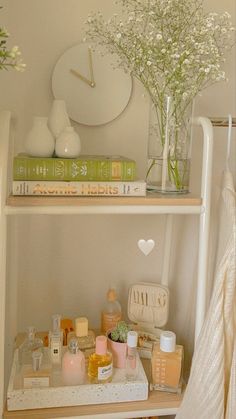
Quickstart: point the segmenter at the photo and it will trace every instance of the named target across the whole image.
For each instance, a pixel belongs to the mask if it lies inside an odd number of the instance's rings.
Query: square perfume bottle
[[[152,376],[152,381],[150,385],[151,390],[156,390],[177,393],[181,393],[182,387],[183,358],[184,351],[182,345],[176,345],[176,336],[173,332],[165,331],[161,333],[159,342],[154,343],[152,354],[151,362]]]
[[[60,366],[61,364],[62,355],[63,339],[63,332],[61,328],[61,315],[57,314],[56,314],[52,316],[52,331],[49,332],[49,344],[51,363],[55,366]]]
[[[88,319],[85,317],[79,317],[75,319],[75,332],[72,332],[67,335],[67,343],[69,344],[70,340],[75,337],[76,337],[78,344],[78,348],[82,351],[84,352],[86,358],[92,353],[94,352],[95,348],[95,334],[92,330],[88,330]]]
[[[23,388],[36,388],[49,387],[51,380],[51,368],[49,364],[44,362],[44,353],[40,350],[36,350],[32,352],[31,365],[23,365],[21,369],[21,373],[23,384]]]

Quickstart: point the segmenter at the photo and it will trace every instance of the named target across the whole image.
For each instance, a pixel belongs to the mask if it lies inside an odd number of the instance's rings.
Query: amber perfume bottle
[[[151,362],[152,370],[152,382],[150,386],[151,390],[155,390],[179,393],[181,392],[182,384],[183,356],[183,347],[179,345],[176,345],[176,337],[175,333],[169,331],[165,331],[160,334],[160,341],[155,343],[153,347]]]
[[[112,360],[112,354],[107,351],[107,337],[102,335],[96,337],[96,345],[95,352],[89,356],[88,371],[88,375],[91,383],[106,383],[112,380],[113,367]]]
[[[106,334],[108,331],[115,327],[120,320],[121,320],[122,316],[121,306],[117,298],[116,292],[114,288],[110,288],[107,293],[106,303],[105,306],[102,311],[101,316],[101,329],[102,333]]]

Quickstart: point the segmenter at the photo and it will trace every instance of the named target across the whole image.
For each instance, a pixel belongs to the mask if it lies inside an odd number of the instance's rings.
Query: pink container
[[[116,368],[125,368],[126,366],[127,345],[126,343],[122,343],[113,341],[109,338],[109,333],[108,335],[108,350],[112,353],[113,359],[113,366]]]

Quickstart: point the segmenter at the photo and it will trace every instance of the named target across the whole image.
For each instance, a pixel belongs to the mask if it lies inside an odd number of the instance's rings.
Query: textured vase
[[[79,156],[81,149],[81,144],[79,136],[75,131],[73,127],[70,126],[65,128],[56,140],[55,153],[57,157],[68,158],[75,158]]]
[[[36,116],[38,117],[34,117],[32,127],[27,136],[25,145],[26,153],[33,157],[51,157],[53,154],[55,146],[55,142],[54,138],[47,125],[48,121],[48,117],[40,117]]]
[[[185,193],[189,192],[190,158],[192,130],[191,120],[192,112],[192,103],[186,104],[184,99],[179,98],[178,101],[166,95],[161,104],[151,103],[150,110],[149,130],[148,153],[148,166],[146,178],[147,186],[147,190],[165,193]]]
[[[59,138],[58,137],[62,132],[65,128],[71,125],[66,109],[66,105],[64,100],[59,100],[57,99],[53,101],[53,103],[49,116],[48,125],[55,139]]]
[[[113,366],[116,368],[120,368],[122,369],[126,367],[127,346],[127,343],[116,342],[111,339],[108,331],[108,349],[112,354],[113,362]]]

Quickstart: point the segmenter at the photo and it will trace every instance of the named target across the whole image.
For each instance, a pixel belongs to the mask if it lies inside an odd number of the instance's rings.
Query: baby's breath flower
[[[9,36],[9,35],[8,31],[4,28],[0,28],[0,70],[7,70],[8,68],[12,68],[18,71],[24,71],[25,67],[25,63],[24,65],[21,58],[20,59],[21,53],[18,46],[14,46],[10,49],[7,49],[6,43]]]
[[[184,101],[183,109],[186,109],[186,101],[190,102],[202,90],[213,83],[227,79],[221,68],[225,60],[225,52],[231,48],[234,42],[235,29],[228,12],[220,14],[214,12],[206,13],[203,9],[203,0],[152,0],[117,0],[123,7],[123,15],[114,14],[107,23],[101,13],[90,15],[87,20],[87,38],[104,45],[108,52],[117,55],[118,65],[131,72],[133,76],[141,81],[150,95],[156,107],[161,108],[164,95],[170,95],[181,109],[181,102]]]

